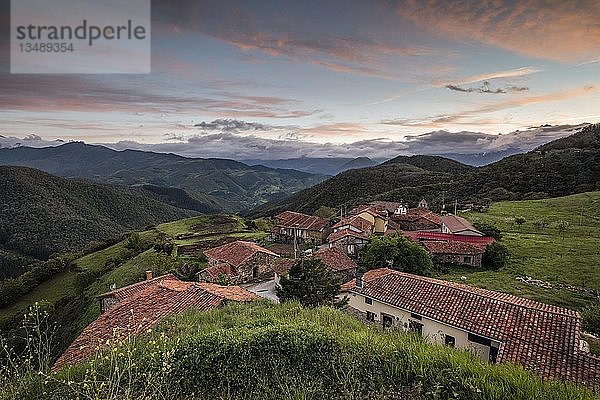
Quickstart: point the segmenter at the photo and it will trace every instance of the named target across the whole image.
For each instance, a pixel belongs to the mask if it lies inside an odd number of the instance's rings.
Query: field
[[[467,277],[464,282],[489,289],[502,291],[544,302],[575,309],[579,309],[593,302],[600,292],[600,192],[591,192],[551,199],[493,203],[486,213],[470,212],[461,214],[473,222],[483,222],[496,225],[502,232],[504,241],[511,253],[511,259],[508,266],[498,271],[473,271],[465,269],[455,270],[441,278],[459,281],[462,276]],[[515,278],[525,276],[551,283],[552,289],[522,283]],[[569,222],[564,235],[559,228],[560,221]],[[526,221],[521,226],[514,221],[519,217],[523,217]],[[545,221],[545,227],[540,221]]]

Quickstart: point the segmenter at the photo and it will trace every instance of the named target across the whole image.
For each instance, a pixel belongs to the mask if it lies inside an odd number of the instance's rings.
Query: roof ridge
[[[142,285],[155,282],[159,280],[171,279],[171,278],[175,280],[180,281],[173,273],[168,273],[151,279],[147,279],[128,285],[97,295],[96,298],[105,297],[105,296],[121,292],[121,291]]]

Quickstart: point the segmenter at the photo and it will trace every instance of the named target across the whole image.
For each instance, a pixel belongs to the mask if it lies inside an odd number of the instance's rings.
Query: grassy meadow
[[[460,214],[473,222],[482,222],[495,225],[502,231],[503,241],[511,251],[511,259],[507,266],[498,271],[475,271],[467,269],[454,270],[442,276],[443,279],[458,280],[463,276],[468,279],[464,282],[489,289],[502,291],[548,303],[575,309],[579,309],[594,302],[594,298],[582,290],[589,289],[600,291],[600,192],[589,192],[570,196],[541,200],[494,202],[486,213],[472,212]],[[527,276],[553,284],[551,290],[522,283],[515,279],[522,276]],[[559,228],[560,221],[569,222],[566,231],[562,232]],[[514,221],[519,217],[523,217],[526,221],[521,226]],[[567,286],[573,287],[568,291]]]

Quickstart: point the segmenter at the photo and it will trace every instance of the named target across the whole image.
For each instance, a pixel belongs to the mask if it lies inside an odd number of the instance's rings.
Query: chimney
[[[148,270],[144,273],[146,273],[146,280],[149,280],[153,279],[153,272],[150,270]]]
[[[356,276],[356,283],[355,281],[356,288],[361,289],[363,288],[363,275],[365,274],[359,273]]]

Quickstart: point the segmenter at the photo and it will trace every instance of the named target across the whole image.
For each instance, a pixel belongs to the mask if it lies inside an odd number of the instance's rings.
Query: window
[[[422,334],[422,332],[423,324],[417,322],[412,320],[409,320],[409,330],[416,333],[421,334]]]
[[[473,261],[472,260],[471,256],[464,256],[463,259],[463,263],[465,264],[469,264]]]
[[[382,313],[382,324],[383,328],[391,328],[393,325],[393,317],[389,315],[385,314]]]
[[[412,313],[410,314],[411,318],[413,318],[418,320],[422,320],[422,316],[418,314],[414,313]]]
[[[365,297],[365,303],[368,304],[372,304],[372,299],[368,297]]]
[[[486,346],[491,346],[491,340],[480,336],[475,334],[469,333],[468,336],[468,340],[472,342],[480,344]]]
[[[498,351],[499,350],[498,347],[496,347],[492,346],[491,348],[490,346],[489,361],[489,362],[494,363],[496,363],[497,359]]]
[[[445,335],[445,345],[451,347],[455,347],[455,337],[449,335]]]
[[[376,317],[376,314],[372,312],[368,311],[367,310],[366,316],[366,320],[370,322],[374,322]]]

